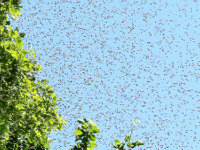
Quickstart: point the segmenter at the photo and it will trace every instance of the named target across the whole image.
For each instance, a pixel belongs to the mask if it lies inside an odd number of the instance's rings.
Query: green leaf
[[[36,124],[38,126],[42,123],[39,121],[37,121]]]
[[[37,130],[35,130],[35,132],[37,136],[41,136],[41,133]]]
[[[82,135],[84,133],[82,131],[78,130],[77,130],[73,133],[76,135]]]
[[[89,123],[90,126],[96,126],[96,124],[94,124],[91,120]]]
[[[9,136],[7,134],[5,137],[6,140],[9,140]]]
[[[88,124],[84,122],[83,123],[83,128],[87,129],[88,128]]]
[[[121,145],[121,143],[119,139],[118,138],[115,142],[116,145]]]
[[[128,142],[127,145],[129,147],[131,147],[132,143]]]
[[[24,108],[22,104],[19,104],[15,107],[19,110],[20,110]]]
[[[10,8],[10,11],[13,16],[20,16],[22,14],[19,12],[20,11],[14,8]]]
[[[82,119],[78,119],[77,121],[79,122],[77,123],[84,124],[84,120]]]
[[[125,140],[126,142],[131,140],[131,136],[125,136]]]
[[[10,21],[6,21],[6,25],[10,25]]]
[[[25,33],[21,33],[19,34],[21,38],[24,38],[25,37]]]
[[[46,149],[50,149],[51,147],[52,146],[47,143],[45,143],[44,146]]]
[[[93,148],[97,146],[97,143],[93,141],[90,141],[90,147]]]
[[[97,133],[98,127],[96,125],[94,126],[89,130],[95,133]]]
[[[51,118],[47,121],[51,124],[53,124],[53,120]]]
[[[142,141],[136,141],[132,143],[132,145],[137,146],[144,145],[144,142]]]
[[[99,128],[96,133],[99,134],[100,132]]]
[[[96,141],[96,136],[95,135],[91,135],[90,138],[91,141]]]
[[[85,118],[82,119],[86,122],[87,122],[89,121]]]

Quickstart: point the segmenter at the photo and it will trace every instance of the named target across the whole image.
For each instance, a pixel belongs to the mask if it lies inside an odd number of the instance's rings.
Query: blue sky
[[[200,43],[199,39],[200,31],[199,27],[200,21],[199,14],[200,2],[191,0],[158,0],[160,1],[144,0],[139,1],[131,0],[103,0],[99,1],[87,0],[23,0],[20,21],[12,23],[13,26],[18,26],[21,32],[25,32],[26,36],[23,40],[25,49],[28,49],[28,43],[34,47],[33,51],[37,53],[37,60],[42,66],[43,70],[39,76],[40,80],[44,78],[48,79],[58,97],[62,99],[58,102],[59,112],[67,123],[64,127],[62,131],[55,131],[48,136],[53,140],[51,146],[51,150],[65,150],[70,148],[74,143],[75,137],[73,134],[77,125],[76,120],[84,117],[91,120],[98,125],[101,131],[97,141],[98,145],[97,150],[108,150],[112,149],[112,145],[118,137],[121,141],[131,128],[131,122],[136,118],[140,119],[140,124],[136,125],[135,129],[134,140],[141,140],[145,142],[145,145],[139,148],[150,150],[163,149],[174,150],[178,149],[191,150],[195,150],[200,149],[199,104],[200,55],[199,48]]]

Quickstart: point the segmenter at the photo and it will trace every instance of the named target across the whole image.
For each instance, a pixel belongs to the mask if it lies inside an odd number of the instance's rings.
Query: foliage
[[[145,144],[141,141],[139,141],[131,142],[131,133],[129,136],[125,136],[125,138],[122,143],[121,143],[119,139],[116,140],[115,143],[114,147],[112,147],[116,149],[114,150],[126,150],[125,146],[129,147],[127,148],[129,149],[134,148],[141,145],[143,145]]]
[[[69,150],[92,150],[97,146],[96,139],[96,135],[94,134],[99,134],[100,132],[100,131],[96,125],[97,124],[95,124],[91,121],[84,118],[85,119],[80,119],[77,121],[81,124],[78,128],[74,133],[76,135],[76,139],[77,145],[75,146],[71,149]]]
[[[76,145],[71,149],[68,150],[93,150],[97,145],[96,141],[96,137],[95,134],[99,134],[100,132],[100,131],[96,125],[91,121],[84,118],[85,119],[80,119],[79,118],[78,123],[82,124],[80,125],[79,125],[77,130],[73,133],[76,135],[76,139],[75,142],[77,142],[77,145]],[[127,146],[129,150],[141,145],[145,145],[144,144],[142,141],[138,141],[132,142],[131,136],[132,136],[134,129],[131,129],[130,135],[125,137],[124,142],[123,140],[122,144],[118,138],[115,142],[115,145],[112,147],[116,150],[126,150],[125,146]],[[135,120],[132,124],[133,125],[139,121]]]
[[[134,129],[131,129],[130,135],[124,137],[126,138],[122,141],[124,142],[120,142],[120,141],[121,140],[117,139],[116,138],[115,145],[112,147],[116,149],[114,150],[126,150],[125,146],[126,147],[127,145],[128,149],[131,149],[141,145],[144,145],[144,142],[140,141],[138,141],[132,142],[131,136],[132,136]],[[135,120],[135,122],[134,120],[132,124],[134,127],[135,123],[138,123],[138,119]]]
[[[0,0],[0,149],[6,150],[7,149],[11,150],[16,149],[50,149],[49,141],[47,135],[53,131],[51,130],[60,130],[65,123],[62,118],[57,112],[56,102],[58,99],[54,93],[52,87],[48,85],[48,80],[37,80],[37,75],[41,68],[34,59],[35,55],[32,51],[25,51],[23,48],[23,44],[21,38],[24,38],[25,33],[19,33],[18,28],[12,29],[9,21],[7,21],[9,15],[12,16],[19,16],[20,14],[19,10],[23,7],[19,6],[20,4],[20,0]]]

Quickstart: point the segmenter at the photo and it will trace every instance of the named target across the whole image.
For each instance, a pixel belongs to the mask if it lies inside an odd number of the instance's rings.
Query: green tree
[[[97,146],[96,139],[96,135],[94,134],[99,134],[100,132],[100,131],[96,124],[95,124],[91,121],[85,118],[83,119],[78,119],[78,123],[81,124],[77,127],[79,128],[74,132],[75,137],[76,135],[75,143],[76,141],[76,145],[72,146],[74,147],[68,150],[92,150]],[[144,145],[144,142],[140,141],[137,141],[133,142],[131,137],[133,133],[134,129],[131,129],[130,135],[126,136],[125,137],[125,138],[122,143],[118,138],[115,142],[115,145],[112,147],[116,150],[126,150],[126,147],[130,150],[138,146],[143,145]],[[134,120],[132,124],[134,127],[135,123],[138,123],[138,120]]]
[[[18,5],[20,5],[21,0],[0,0],[0,149],[4,150],[8,149],[10,150],[25,149],[29,150],[30,149],[50,149],[49,141],[47,135],[54,130],[61,130],[65,122],[62,118],[57,112],[56,102],[58,99],[54,93],[52,87],[48,85],[48,80],[41,80],[37,79],[37,75],[41,68],[39,64],[34,60],[35,54],[31,50],[27,51],[23,49],[23,44],[21,39],[25,37],[25,33],[19,33],[18,28],[12,29],[8,20],[9,16],[13,19],[21,15],[19,11],[22,7]]]
[[[86,118],[82,119],[78,119],[78,123],[82,124],[80,125],[79,125],[77,130],[74,133],[76,137],[75,143],[76,141],[77,145],[76,145],[71,149],[69,150],[92,150],[97,146],[96,139],[96,135],[94,134],[99,134],[100,132],[100,131],[97,126],[97,125],[92,122],[93,121],[88,120]]]

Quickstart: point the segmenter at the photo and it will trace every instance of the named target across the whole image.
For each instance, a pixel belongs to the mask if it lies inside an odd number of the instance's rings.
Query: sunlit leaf
[[[84,133],[82,131],[78,130],[77,130],[73,133],[76,135],[82,135]]]
[[[118,138],[115,142],[116,145],[121,145],[121,143],[119,139]]]
[[[90,145],[92,149],[93,148],[97,146],[97,143],[93,141],[90,141]]]

